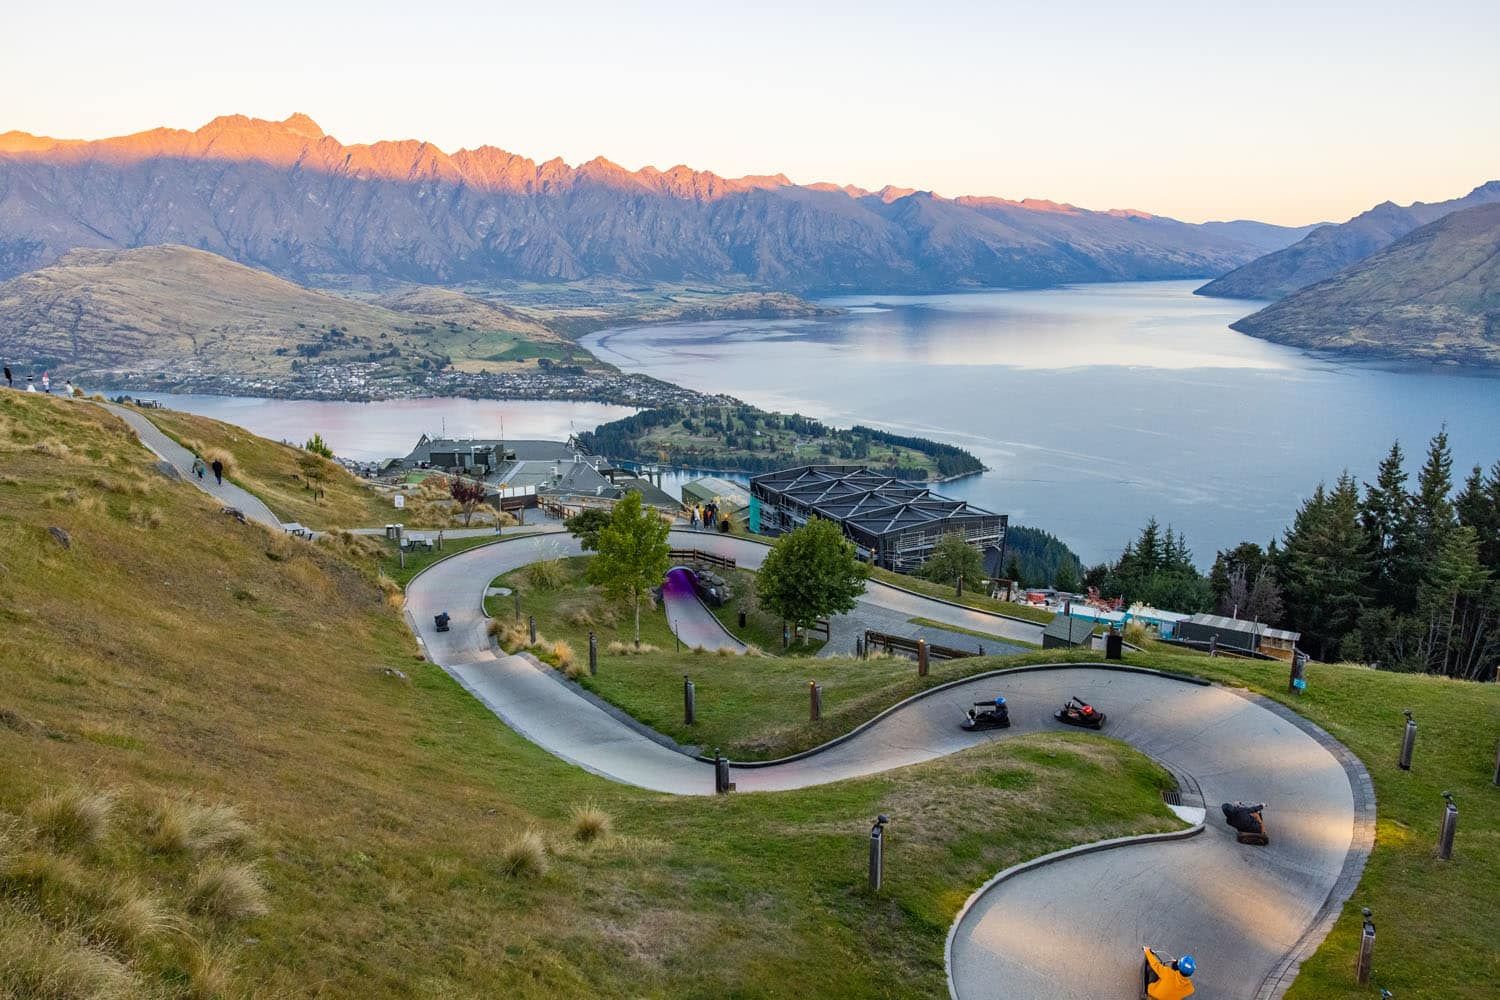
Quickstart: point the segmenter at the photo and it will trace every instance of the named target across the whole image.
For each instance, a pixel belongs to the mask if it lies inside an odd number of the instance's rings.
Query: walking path
[[[689,648],[701,647],[711,652],[725,647],[735,652],[745,652],[745,644],[729,633],[699,597],[694,586],[692,570],[682,567],[674,567],[667,575],[662,587],[663,608],[672,630],[683,644]]]
[[[1199,784],[1211,812],[1206,831],[1190,840],[1126,846],[1060,861],[1000,882],[978,897],[953,929],[950,972],[956,997],[1079,998],[1135,995],[1141,944],[1197,955],[1202,996],[1256,1000],[1288,984],[1297,958],[1326,934],[1325,916],[1343,904],[1362,866],[1373,802],[1355,761],[1313,726],[1235,692],[1158,675],[1085,665],[1005,673],[952,684],[905,703],[848,739],[788,762],[730,769],[740,792],[792,789],[844,780],[930,760],[1013,734],[1060,729],[1050,712],[1075,693],[1110,714],[1106,735],[1126,741]],[[712,793],[712,767],[653,741],[527,658],[497,654],[486,636],[481,594],[494,577],[529,563],[578,553],[576,539],[550,534],[472,549],[429,567],[407,586],[408,611],[429,655],[511,727],[552,753],[606,778],[662,792],[695,795]],[[1217,803],[1240,798],[1266,802],[1272,841],[1267,849],[1242,846],[1217,818]],[[1000,734],[970,735],[956,726],[965,706],[1000,692],[1009,700],[1015,727]],[[734,555],[744,567],[758,566],[766,548],[738,539],[674,531],[672,544]],[[903,612],[970,628],[974,612],[896,591]],[[436,633],[431,616],[445,610],[452,614],[451,632]],[[864,600],[885,607],[891,588],[871,587]]]
[[[144,445],[175,468],[184,479],[223,502],[227,506],[239,509],[247,518],[280,530],[283,522],[257,497],[227,480],[221,484],[215,482],[211,470],[200,481],[191,470],[195,456],[170,438],[136,408],[111,403],[95,403],[123,419],[135,432]]]

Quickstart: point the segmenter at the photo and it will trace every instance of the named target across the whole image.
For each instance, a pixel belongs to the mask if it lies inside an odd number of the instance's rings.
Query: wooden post
[[[919,677],[924,677],[928,676],[929,668],[929,660],[928,645],[925,639],[917,639],[917,653],[918,673]]]

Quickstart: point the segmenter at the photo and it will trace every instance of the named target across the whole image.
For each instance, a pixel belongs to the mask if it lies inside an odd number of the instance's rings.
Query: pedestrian
[[[65,381],[64,390],[66,397],[71,398],[74,396],[75,392],[74,387],[70,379]]]
[[[224,465],[221,460],[216,458],[213,462],[211,466],[218,485],[222,485],[223,480],[222,478]]]
[[[7,383],[7,387],[13,387],[13,377],[12,370],[9,365],[4,365],[4,376]]]
[[[33,393],[37,392],[37,389],[34,383],[34,376],[27,376],[27,384],[26,391]]]
[[[42,376],[42,384],[44,393],[50,394],[50,375],[45,371]]]
[[[205,465],[201,458],[195,457],[191,467],[192,473],[201,481],[204,477],[206,469]]]
[[[690,527],[696,529],[699,524],[698,510],[696,505],[690,508]]]

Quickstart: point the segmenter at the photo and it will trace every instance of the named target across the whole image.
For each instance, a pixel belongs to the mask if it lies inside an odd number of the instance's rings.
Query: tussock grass
[[[656,654],[661,651],[659,646],[644,642],[638,647],[632,642],[613,640],[606,645],[605,650],[609,655],[622,656],[632,656]]]
[[[518,879],[537,879],[544,875],[549,867],[545,841],[536,830],[527,830],[510,839],[501,850],[500,871],[508,877]]]
[[[266,891],[258,873],[252,865],[237,862],[211,861],[200,868],[188,889],[187,896],[188,909],[192,912],[228,922],[246,921],[266,914],[269,910]]]
[[[35,453],[58,459],[68,458],[71,454],[71,449],[57,438],[49,438],[33,444],[32,449]]]
[[[12,1000],[114,1000],[135,995],[134,979],[125,965],[103,951],[83,945],[73,935],[49,929],[46,925],[24,913],[0,911],[0,994]]]
[[[559,669],[567,671],[574,666],[575,658],[573,647],[566,640],[556,640],[550,643],[550,654],[556,661],[556,665]]]
[[[150,817],[147,839],[152,849],[162,853],[202,854],[215,851],[233,851],[247,848],[252,842],[252,830],[231,804],[206,804],[187,799],[162,799],[154,808]]]
[[[34,802],[26,812],[40,837],[60,847],[77,847],[96,844],[107,831],[114,801],[110,794],[73,787],[50,792]]]
[[[184,967],[188,977],[186,995],[194,1000],[217,1000],[232,994],[237,954],[233,947],[225,944],[213,945],[193,938],[185,949]]]
[[[121,950],[130,951],[140,948],[170,932],[181,929],[182,924],[156,897],[122,888],[117,890],[117,901],[102,911],[89,924],[89,937]]]
[[[548,591],[555,590],[566,582],[568,575],[560,560],[550,560],[531,564],[523,569],[521,573],[526,585],[533,589]]]
[[[592,800],[574,809],[572,816],[572,830],[574,839],[582,843],[590,843],[608,836],[612,828],[612,820],[609,814],[597,806]]]

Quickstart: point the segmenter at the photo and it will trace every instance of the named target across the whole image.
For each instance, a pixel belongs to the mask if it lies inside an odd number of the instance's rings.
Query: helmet
[[[1183,955],[1176,963],[1177,968],[1185,977],[1192,977],[1196,970],[1196,963],[1192,955]]]
[[[994,699],[994,704],[998,706],[1005,705],[1007,700],[1002,696],[996,696]]]

